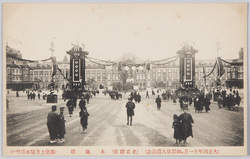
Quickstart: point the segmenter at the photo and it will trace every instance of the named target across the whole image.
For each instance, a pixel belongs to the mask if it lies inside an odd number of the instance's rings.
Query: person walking
[[[59,134],[58,135],[59,139],[59,143],[61,144],[65,142],[64,136],[66,133],[65,124],[66,120],[64,118],[64,111],[65,107],[60,107],[59,122],[58,126],[59,124]]]
[[[147,90],[146,93],[146,98],[149,98],[149,94]]]
[[[137,100],[139,104],[141,101],[141,96],[138,92],[137,96]]]
[[[192,123],[194,123],[193,119],[191,115],[192,114],[187,113],[187,108],[184,107],[183,109],[184,113],[182,113],[179,117],[179,118],[181,125],[181,129],[182,139],[184,140],[184,144],[187,144],[187,139],[189,136],[193,137],[192,127]]]
[[[84,107],[86,106],[82,107],[80,113],[79,111],[80,122],[82,126],[84,134],[85,132],[86,134],[88,123],[88,118],[89,114],[86,107]]]
[[[204,102],[205,110],[207,113],[210,109],[210,107],[209,107],[211,103],[210,104],[210,99],[208,95],[204,98]]]
[[[90,96],[88,92],[86,95],[87,104],[89,104],[89,102]]]
[[[84,97],[82,96],[80,101],[79,104],[79,108],[82,109],[84,107],[86,107],[86,102]]]
[[[73,99],[72,98],[69,100],[68,101],[66,104],[66,105],[68,108],[70,118],[73,114],[74,107],[73,106]]]
[[[172,127],[174,130],[174,137],[176,140],[176,144],[179,144],[180,143],[182,139],[181,134],[181,129],[180,125],[181,127],[180,121],[178,115],[174,114],[173,117],[173,122]]]
[[[59,127],[58,129],[59,117],[57,113],[56,114],[57,106],[55,105],[52,106],[52,111],[48,113],[47,120],[47,125],[50,137],[50,143],[53,144],[51,143],[56,143],[56,141],[58,138],[58,133]]]
[[[16,97],[19,97],[19,93],[20,92],[16,91]]]
[[[132,125],[132,118],[134,115],[135,104],[132,102],[132,98],[129,98],[129,100],[126,104],[127,112],[127,125]],[[130,124],[129,121],[129,117],[130,119]]]
[[[194,99],[194,102],[195,112],[199,112],[198,113],[200,112],[201,101],[199,97],[200,96],[196,96]]]
[[[161,108],[161,104],[162,100],[161,99],[159,94],[155,101],[157,104],[157,110],[160,110]]]
[[[38,92],[38,98],[40,101],[40,92]]]

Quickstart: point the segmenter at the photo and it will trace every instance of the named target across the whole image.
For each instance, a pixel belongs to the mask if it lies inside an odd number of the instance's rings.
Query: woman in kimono
[[[174,137],[176,140],[176,144],[179,144],[180,143],[182,139],[181,132],[181,127],[179,118],[175,113],[173,116],[173,122],[172,127],[174,130]]]

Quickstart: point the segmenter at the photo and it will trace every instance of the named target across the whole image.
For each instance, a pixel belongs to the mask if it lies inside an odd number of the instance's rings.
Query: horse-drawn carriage
[[[109,94],[111,98],[112,99],[117,100],[121,98],[122,98],[122,94],[117,92],[118,91],[110,91]]]

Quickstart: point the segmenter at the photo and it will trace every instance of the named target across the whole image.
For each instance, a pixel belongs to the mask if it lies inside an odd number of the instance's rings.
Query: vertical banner
[[[185,81],[192,81],[192,58],[185,58],[184,63],[185,71],[184,69],[185,75],[184,74],[185,77]]]
[[[81,75],[81,68],[80,70],[81,66],[80,61],[82,61],[78,58],[74,59],[73,60],[73,86],[74,88],[78,88],[81,87],[80,79]]]

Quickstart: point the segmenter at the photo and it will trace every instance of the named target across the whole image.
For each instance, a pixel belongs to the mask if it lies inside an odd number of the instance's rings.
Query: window
[[[156,78],[156,74],[154,72],[153,74],[153,80],[157,79]]]
[[[97,80],[100,80],[101,79],[100,74],[99,72],[97,75]]]
[[[177,78],[177,72],[174,72],[173,77],[176,81]]]
[[[168,79],[171,80],[172,78],[172,73],[170,71],[168,74]]]
[[[148,72],[147,77],[148,81],[150,78],[150,74]]]

